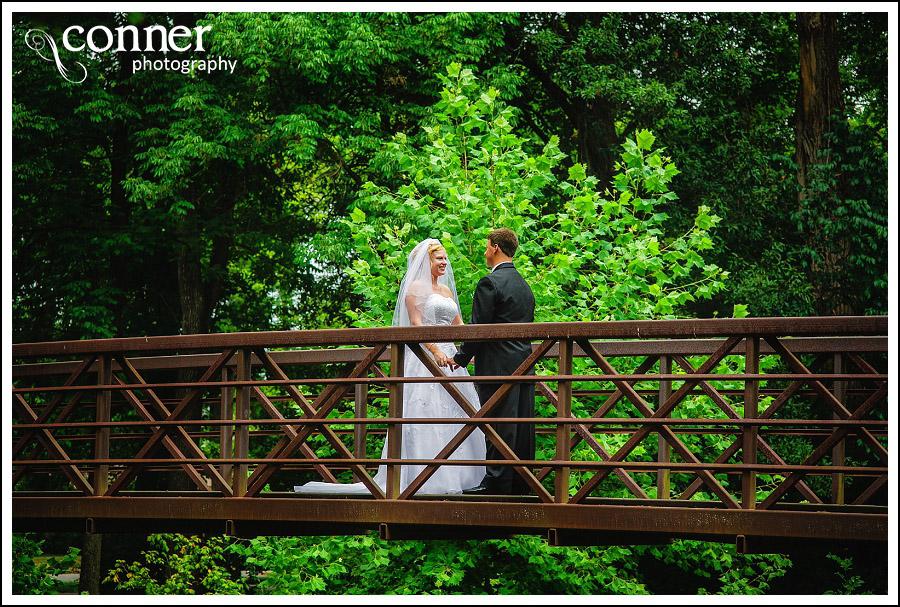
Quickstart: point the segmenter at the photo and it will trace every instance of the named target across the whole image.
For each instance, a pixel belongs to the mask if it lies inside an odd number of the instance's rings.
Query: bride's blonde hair
[[[438,242],[430,244],[427,250],[429,257],[437,250],[439,249],[443,249],[446,251],[445,247],[438,241]]]

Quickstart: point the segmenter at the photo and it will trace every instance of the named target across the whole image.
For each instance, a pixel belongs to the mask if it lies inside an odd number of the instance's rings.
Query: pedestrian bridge
[[[869,542],[887,545],[888,430],[887,317],[806,317],[555,323],[324,330],[143,337],[13,344],[12,443],[13,529],[46,531],[227,533],[240,536],[356,534],[378,529],[384,538],[499,538],[517,534],[539,534],[555,545],[664,543],[678,537],[735,543],[742,552],[777,551],[816,543]],[[473,378],[504,385],[488,403],[468,402],[423,350],[422,342],[531,340],[534,353],[510,376]],[[439,466],[481,464],[448,456],[478,426],[532,490],[525,496],[424,495],[419,490]],[[404,382],[439,382],[467,413],[462,431],[432,460],[406,460],[399,452]],[[491,417],[495,405],[516,382],[534,383],[536,396],[537,459],[519,460],[489,424],[522,420]],[[370,495],[297,495],[291,488],[308,480],[366,483]],[[402,377],[404,356],[418,356],[435,378]],[[417,479],[401,491],[398,467],[405,463],[426,465]],[[385,491],[370,479],[379,463],[389,467]],[[379,459],[385,435],[390,437],[388,459]],[[429,423],[461,424],[459,418],[429,419]]]

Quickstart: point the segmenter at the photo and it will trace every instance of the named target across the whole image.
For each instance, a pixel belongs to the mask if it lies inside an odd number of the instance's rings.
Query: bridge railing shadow
[[[641,505],[680,504],[735,510],[782,510],[786,508],[885,505],[887,484],[887,317],[827,317],[643,321],[324,330],[125,338],[13,345],[13,495],[140,496],[142,489],[180,487],[228,498],[262,498],[288,490],[305,480],[365,483],[370,499],[402,502],[421,498],[420,489],[440,466],[479,465],[485,462],[450,459],[455,449],[478,427],[505,458],[492,463],[513,467],[530,490],[529,502],[588,506],[605,501]],[[427,423],[461,425],[458,435],[431,460],[405,460],[400,453],[404,383],[438,382],[468,417],[429,418]],[[423,342],[531,340],[534,353],[510,377],[447,377],[422,347]],[[492,417],[496,405],[517,382],[535,386],[538,397],[536,417],[524,420]],[[539,439],[536,459],[520,460],[490,424],[533,422]],[[502,386],[487,403],[469,402],[456,386],[461,381],[498,383]],[[435,377],[403,377],[404,357],[416,356]],[[408,486],[400,487],[401,465],[425,467]],[[371,473],[379,464],[388,466],[386,487],[376,485]],[[380,458],[384,436],[389,444],[387,458]]]

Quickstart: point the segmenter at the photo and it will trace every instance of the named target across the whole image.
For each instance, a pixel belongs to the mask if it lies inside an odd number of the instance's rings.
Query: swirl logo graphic
[[[74,73],[63,64],[60,58],[56,43],[52,37],[42,30],[33,29],[26,32],[26,45],[37,53],[39,57],[49,62],[55,62],[58,70],[64,79],[72,83],[79,84],[85,81],[87,74],[87,70],[82,63],[76,61],[75,65],[81,68],[83,75],[79,80],[69,76]],[[52,53],[52,57],[47,54],[48,47]]]

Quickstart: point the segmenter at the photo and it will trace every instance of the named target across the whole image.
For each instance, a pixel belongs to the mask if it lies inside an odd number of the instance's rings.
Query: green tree
[[[515,73],[495,61],[495,50],[503,45],[501,25],[517,22],[514,15],[483,13],[415,14],[391,13],[179,13],[175,14],[111,13],[91,15],[82,25],[207,25],[207,52],[237,61],[235,73],[132,72],[130,59],[163,58],[159,53],[101,53],[87,57],[63,55],[64,61],[82,60],[91,76],[76,86],[62,80],[54,67],[25,46],[25,32],[39,26],[58,38],[68,23],[68,15],[17,14],[13,37],[16,57],[14,118],[15,174],[15,325],[16,341],[218,331],[324,327],[339,323],[348,302],[344,271],[347,246],[312,247],[311,237],[347,208],[367,174],[371,157],[394,132],[413,128],[434,98],[436,69],[455,59],[485,64],[503,87],[514,86]]]
[[[482,247],[489,230],[503,225],[517,231],[521,244],[515,263],[535,292],[537,321],[659,318],[675,316],[679,306],[696,298],[708,298],[721,289],[728,272],[704,261],[700,253],[711,248],[710,230],[719,219],[702,206],[691,228],[677,238],[665,239],[662,228],[668,216],[665,211],[678,197],[667,186],[678,171],[649,131],[640,131],[625,143],[614,181],[614,193],[607,197],[599,191],[597,177],[587,176],[583,164],[561,165],[564,156],[553,137],[537,156],[527,153],[526,140],[517,133],[515,112],[498,98],[497,89],[480,87],[472,71],[452,63],[443,79],[444,87],[425,130],[426,142],[418,147],[402,133],[384,151],[405,182],[395,189],[367,182],[346,224],[358,255],[351,272],[356,292],[365,298],[365,315],[356,317],[361,324],[389,324],[397,286],[405,270],[406,252],[425,237],[441,237],[453,264],[463,310],[470,306],[475,283],[483,273]],[[565,170],[569,179],[557,180],[553,169]]]
[[[722,219],[707,258],[732,273],[731,286],[709,301],[692,303],[690,309],[699,315],[722,314],[735,303],[747,302],[756,315],[813,315],[827,292],[856,293],[855,289],[816,288],[825,278],[816,268],[829,268],[827,279],[835,284],[881,282],[887,241],[865,222],[884,225],[881,216],[887,172],[881,156],[887,148],[873,137],[874,150],[862,160],[858,152],[844,153],[842,163],[829,162],[818,170],[817,188],[822,188],[822,172],[831,179],[844,174],[838,167],[865,167],[866,181],[858,178],[850,193],[849,214],[826,213],[838,231],[854,234],[839,252],[822,250],[823,245],[839,243],[824,230],[796,217],[822,218],[820,204],[798,205],[794,124],[800,77],[795,16],[787,13],[634,13],[615,14],[541,13],[522,15],[523,28],[507,27],[507,48],[515,51],[508,61],[522,66],[522,78],[515,94],[505,98],[523,112],[522,126],[547,139],[552,132],[561,134],[560,148],[585,165],[588,173],[599,177],[601,189],[610,185],[618,146],[637,129],[649,128],[679,160],[679,173],[672,185],[686,203],[673,210],[666,231],[673,236],[691,226],[696,207],[707,206]],[[885,126],[886,23],[883,13],[849,13],[836,16],[836,32],[831,44],[819,48],[838,60],[850,123]],[[867,301],[886,301],[878,287]],[[867,307],[854,300],[852,307],[859,314]],[[842,260],[829,265],[825,258]],[[855,215],[855,224],[843,219]]]

